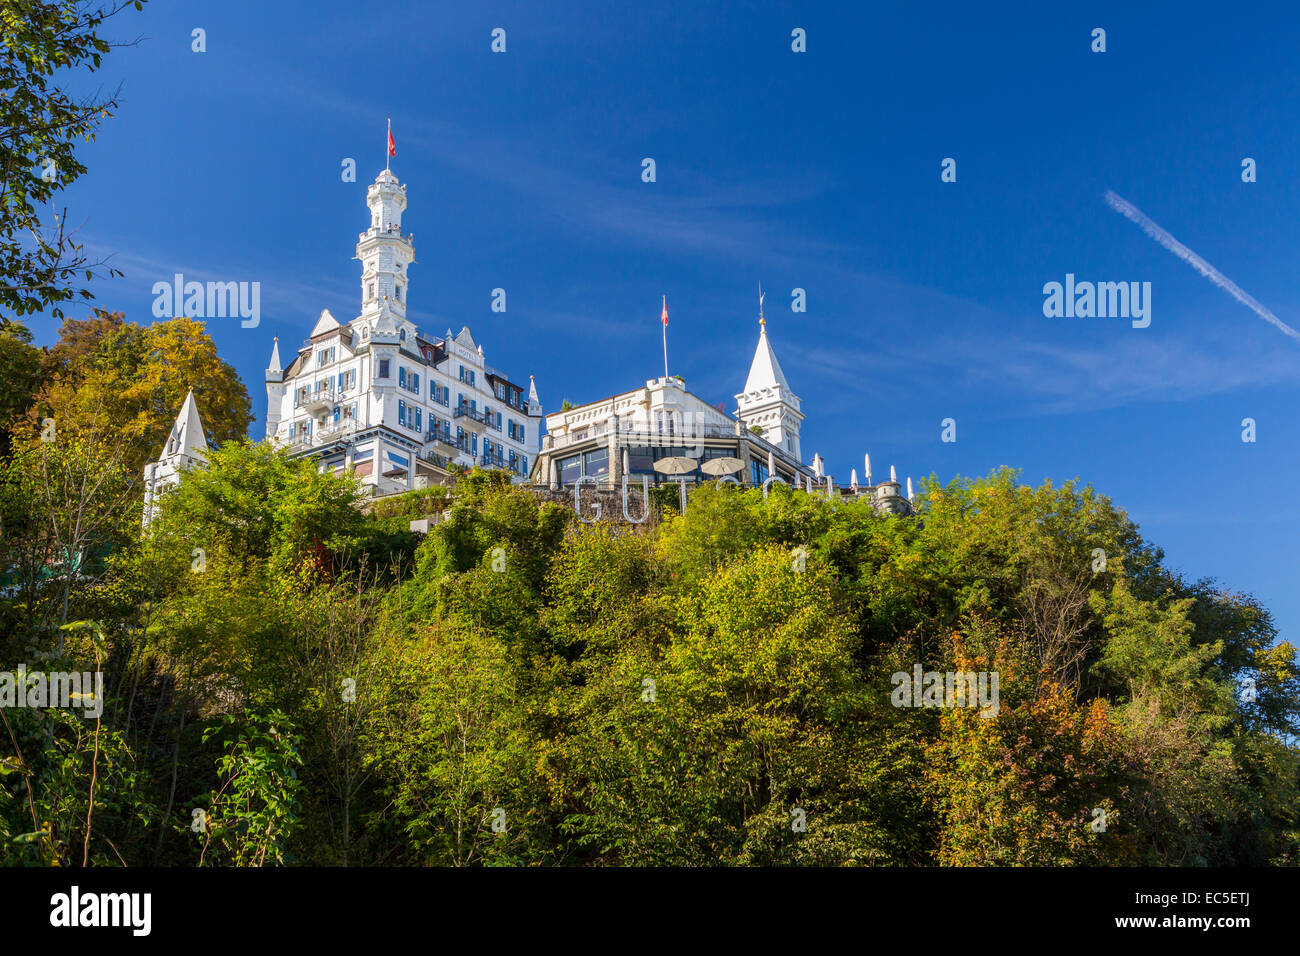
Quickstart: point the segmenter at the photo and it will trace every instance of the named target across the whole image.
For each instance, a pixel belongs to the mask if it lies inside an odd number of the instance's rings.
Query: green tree
[[[69,91],[76,81],[99,70],[112,45],[99,34],[106,21],[129,6],[141,10],[143,0],[114,4],[83,3],[60,0],[7,0],[0,12],[0,198],[0,314],[34,314],[52,305],[55,317],[63,315],[59,303],[92,296],[79,280],[90,280],[100,264],[90,262],[67,229],[66,209],[58,214],[44,210],[59,194],[87,171],[75,156],[77,143],[93,141],[100,124],[118,106],[118,96],[78,96]]]

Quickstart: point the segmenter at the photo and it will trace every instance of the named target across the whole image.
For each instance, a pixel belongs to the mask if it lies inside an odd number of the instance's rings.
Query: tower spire
[[[760,281],[758,285],[759,293],[759,298],[760,314],[759,318],[761,331],[765,329],[765,319],[763,311],[764,294],[761,285]]]

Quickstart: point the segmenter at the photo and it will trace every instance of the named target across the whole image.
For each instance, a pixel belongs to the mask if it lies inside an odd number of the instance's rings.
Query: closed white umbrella
[[[851,490],[855,492],[858,490],[858,480],[857,473],[856,469],[851,469]]]
[[[869,453],[864,455],[864,459],[866,482],[867,487],[872,485],[872,478],[871,463]]]

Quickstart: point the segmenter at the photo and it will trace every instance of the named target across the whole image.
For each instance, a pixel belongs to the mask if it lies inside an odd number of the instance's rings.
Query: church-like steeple
[[[542,417],[542,405],[538,396],[534,376],[530,374],[530,381],[529,392],[527,402],[527,412],[530,417]]]
[[[266,421],[266,436],[273,439],[278,430],[281,419],[282,399],[285,391],[284,374],[278,349],[278,336],[273,341],[273,348],[265,377],[268,400],[268,411]]]
[[[789,390],[788,383],[767,337],[764,321],[760,329],[760,339],[749,372],[744,389],[746,393],[778,387]]]
[[[208,447],[207,441],[192,390],[187,395],[158,461],[147,464],[144,469],[145,493],[143,523],[148,526],[156,509],[156,498],[166,489],[179,483],[181,473],[199,464],[206,463]]]
[[[200,419],[192,390],[190,390],[177,417],[162,456],[163,461],[177,456],[205,461],[208,448],[205,433]]]
[[[762,306],[764,295],[760,290],[759,340],[743,391],[735,396],[738,406],[736,414],[746,427],[759,428],[764,439],[779,447],[796,460],[801,460],[799,428],[804,417],[800,409],[800,399],[791,390],[767,336],[765,319]]]

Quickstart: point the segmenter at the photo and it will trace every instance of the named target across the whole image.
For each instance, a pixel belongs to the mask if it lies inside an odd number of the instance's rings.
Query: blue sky
[[[355,237],[366,225],[365,186],[383,166],[385,118],[391,115],[417,256],[409,293],[412,318],[429,334],[469,324],[491,363],[523,383],[534,372],[546,408],[604,397],[661,374],[659,296],[670,300],[669,364],[699,396],[733,407],[756,343],[756,284],[766,287],[769,335],[804,409],[803,452],[819,452],[842,482],[869,451],[877,470],[947,479],[1014,465],[1030,483],[1079,477],[1124,506],[1177,570],[1259,595],[1289,640],[1300,638],[1300,505],[1288,485],[1300,471],[1300,344],[1258,318],[1105,204],[1106,189],[1123,196],[1291,325],[1299,325],[1300,89],[1293,81],[1300,15],[1291,3],[1234,11],[1210,2],[824,5],[761,3],[351,4],[222,2],[155,2],[114,22],[111,35],[142,42],[111,54],[98,81],[124,84],[124,106],[81,155],[91,170],[66,196],[89,251],[112,257],[126,277],[96,283],[97,304],[151,322],[152,284],[181,271],[189,278],[260,281],[263,317],[257,329],[213,319],[208,330],[248,386],[263,435],[264,372],[273,334],[296,347],[324,307],[346,322],[360,306]],[[1072,272],[1081,279],[1152,283],[1151,327],[1116,319],[1043,317],[1043,285]],[[957,183],[940,182],[942,158],[957,159]],[[507,289],[508,312],[490,311],[492,288]],[[1242,158],[1257,160],[1258,182],[1241,182]],[[506,54],[489,51],[494,27],[506,29]],[[1257,420],[1258,441],[1242,443],[1241,419]],[[641,182],[642,158],[656,159],[657,183]],[[941,443],[941,420],[957,420],[957,442]],[[1093,27],[1107,30],[1107,52],[1090,51]],[[356,158],[359,182],[342,182],[341,162]],[[789,310],[794,287],[807,290],[807,312]],[[791,52],[792,29],[806,30],[807,53]],[[53,341],[54,323],[35,320],[38,342]],[[191,52],[193,28],[205,29],[207,52]]]

